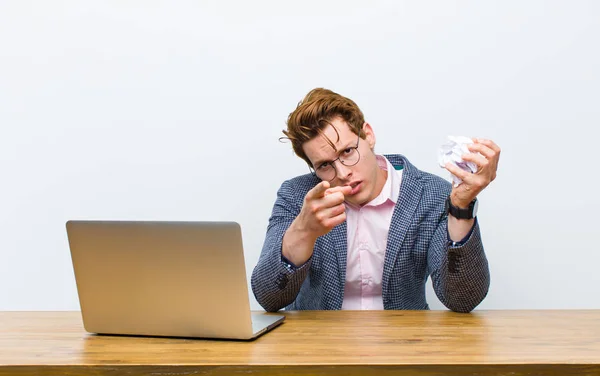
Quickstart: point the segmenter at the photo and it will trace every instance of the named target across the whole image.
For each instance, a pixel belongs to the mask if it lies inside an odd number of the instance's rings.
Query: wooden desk
[[[289,312],[283,325],[252,342],[89,335],[83,331],[79,312],[0,312],[0,375],[118,375],[226,375],[268,374],[309,375],[317,374],[354,375],[372,374],[383,375],[480,375],[484,374],[503,375],[600,375],[600,310],[583,311],[477,311],[471,314],[459,314],[442,311],[317,311]]]

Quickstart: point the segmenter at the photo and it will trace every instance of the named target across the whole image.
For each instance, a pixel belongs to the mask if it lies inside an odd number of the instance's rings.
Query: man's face
[[[375,143],[375,136],[369,124],[365,123],[363,127],[366,138],[359,141],[358,150],[360,154],[360,159],[356,165],[350,166],[345,166],[338,160],[333,163],[336,175],[331,182],[331,187],[349,185],[353,188],[351,194],[346,196],[346,201],[359,206],[367,203],[379,195],[387,177],[385,171],[379,168],[373,150]],[[335,151],[324,137],[320,135],[304,143],[302,148],[316,170],[323,162],[330,162],[338,158],[345,150],[356,146],[358,138],[356,134],[352,132],[346,122],[339,117],[332,120],[330,125],[323,129],[323,135],[329,139],[335,146]]]

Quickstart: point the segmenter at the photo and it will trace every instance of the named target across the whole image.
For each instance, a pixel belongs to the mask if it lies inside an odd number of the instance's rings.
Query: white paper
[[[462,156],[463,154],[472,153],[466,146],[473,143],[472,139],[462,136],[448,136],[448,141],[439,148],[438,161],[440,167],[445,168],[445,164],[449,162],[466,171],[471,173],[475,173],[478,167],[475,163],[468,161],[463,161]],[[453,174],[451,174],[454,187],[456,187],[462,183],[461,179]]]

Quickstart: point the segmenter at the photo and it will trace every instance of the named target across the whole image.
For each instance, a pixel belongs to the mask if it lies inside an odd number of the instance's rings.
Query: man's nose
[[[350,176],[352,172],[350,167],[345,165],[338,160],[335,161],[336,165],[335,164],[336,177],[340,180],[347,180],[348,176]]]

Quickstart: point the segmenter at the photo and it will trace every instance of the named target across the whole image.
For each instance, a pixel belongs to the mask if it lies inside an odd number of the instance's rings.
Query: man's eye
[[[348,148],[343,151],[344,154],[348,154],[352,153],[354,148]]]
[[[325,162],[321,164],[318,168],[319,170],[323,170],[326,169],[331,165],[330,162]]]

